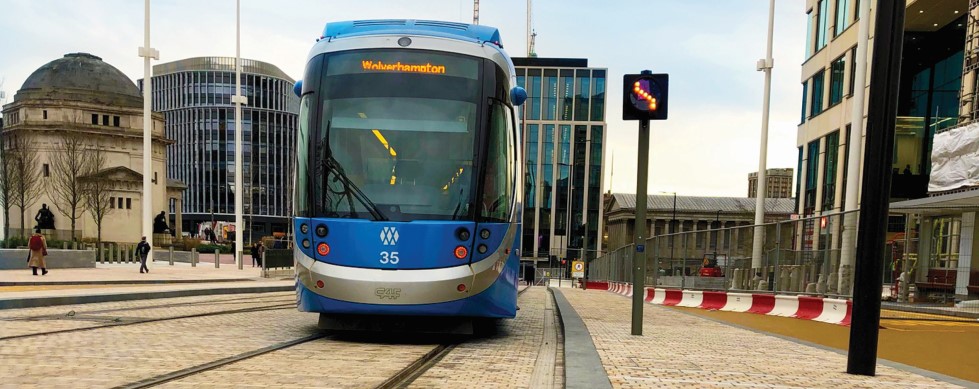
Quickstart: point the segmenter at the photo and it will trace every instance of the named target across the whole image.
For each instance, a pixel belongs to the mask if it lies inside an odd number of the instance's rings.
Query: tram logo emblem
[[[395,300],[399,298],[401,293],[401,288],[377,288],[375,291],[375,295],[382,300],[387,298],[388,299]]]
[[[392,246],[397,244],[399,239],[399,233],[395,227],[383,227],[383,228],[380,234],[380,239],[383,245],[388,246]]]

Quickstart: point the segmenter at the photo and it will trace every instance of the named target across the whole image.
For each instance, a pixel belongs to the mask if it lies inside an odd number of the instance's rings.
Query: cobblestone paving
[[[97,329],[88,331],[0,341],[0,387],[32,388],[37,387],[51,388],[110,387],[152,377],[309,335],[315,332],[317,316],[292,309],[209,316]],[[203,312],[228,309],[203,306],[158,308],[156,314],[167,316],[186,314],[192,310]],[[108,306],[126,305],[133,302],[89,304],[104,309]],[[5,332],[11,321],[1,321]],[[49,323],[44,323],[43,331],[50,330]],[[154,300],[156,305],[166,300]]]
[[[162,385],[161,388],[177,388],[220,387],[230,388],[245,387],[285,388],[372,388],[383,382],[434,348],[435,344],[405,344],[378,342],[372,339],[356,339],[344,340],[321,339],[266,354]]]
[[[184,298],[143,300],[25,309],[0,311],[0,338],[44,332],[103,326],[117,320],[123,323],[143,319],[154,319],[199,314],[219,311],[243,309],[274,305],[288,304],[296,301],[292,292],[282,292],[229,297],[223,296],[201,296]],[[34,317],[30,320],[23,320],[27,317]]]
[[[525,388],[529,386],[543,336],[543,330],[546,300],[551,298],[544,287],[534,287],[522,294],[518,299],[520,308],[515,319],[506,319],[501,322],[498,333],[491,337],[472,340],[458,346],[424,374],[414,381],[411,388]]]
[[[876,378],[845,374],[846,356],[837,353],[726,325],[658,306],[645,304],[643,337],[630,336],[631,299],[605,292],[562,289],[563,293],[587,325],[612,384],[619,388],[753,387],[848,388],[884,387],[891,388],[957,387],[944,382],[884,366],[878,365]]]

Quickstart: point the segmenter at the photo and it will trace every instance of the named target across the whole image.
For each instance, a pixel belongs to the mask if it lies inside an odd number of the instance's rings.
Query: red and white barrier
[[[734,312],[745,312],[803,319],[847,326],[851,323],[852,303],[848,300],[844,300],[804,296],[740,293],[731,292],[686,290],[655,288],[644,288],[643,297],[645,302],[657,305],[692,307],[710,310],[718,310]],[[633,296],[632,285],[627,283],[609,282],[608,291],[625,296]]]
[[[745,293],[726,293],[727,297],[725,305],[719,309],[723,311],[742,312],[748,312],[752,305],[752,301],[753,295]],[[723,291],[718,293],[724,293]]]

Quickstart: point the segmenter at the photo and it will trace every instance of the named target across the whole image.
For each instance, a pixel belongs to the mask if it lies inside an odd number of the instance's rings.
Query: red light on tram
[[[330,247],[325,243],[320,243],[317,247],[317,251],[319,255],[324,256],[328,255],[330,251]]]
[[[459,246],[455,248],[454,253],[455,257],[458,259],[465,259],[468,255],[468,250],[463,246]]]
[[[459,284],[457,287],[457,291],[460,292],[464,292],[467,290],[467,286],[464,284]]]
[[[323,288],[324,286],[324,282],[321,280],[317,280],[316,283],[316,287],[319,288]]]

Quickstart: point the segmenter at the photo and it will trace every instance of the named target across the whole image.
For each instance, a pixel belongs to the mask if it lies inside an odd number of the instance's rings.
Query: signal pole
[[[638,336],[642,335],[644,292],[646,269],[646,261],[645,244],[647,236],[646,225],[649,146],[649,120],[666,120],[668,111],[668,74],[654,74],[647,69],[638,74],[626,74],[623,78],[623,120],[639,120],[636,208],[633,262],[632,266],[633,278],[633,292],[631,333]]]

